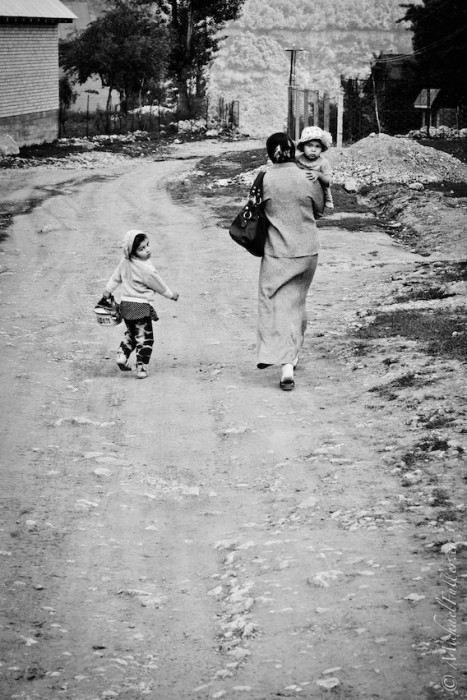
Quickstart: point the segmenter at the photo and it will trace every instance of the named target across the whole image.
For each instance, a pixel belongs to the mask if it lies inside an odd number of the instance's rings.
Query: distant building
[[[459,96],[453,97],[440,88],[423,88],[418,95],[414,103],[414,108],[421,111],[422,118],[421,123],[421,128],[430,127],[440,128],[440,126],[444,126],[456,129],[462,128],[463,123],[466,119],[462,120],[461,98]]]
[[[59,97],[58,28],[60,23],[70,23],[77,19],[74,13],[58,0],[0,0],[0,135],[9,135],[21,146],[53,141],[59,136]]]

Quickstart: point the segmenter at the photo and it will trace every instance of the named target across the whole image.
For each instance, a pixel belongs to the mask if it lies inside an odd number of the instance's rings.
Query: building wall
[[[47,25],[35,24],[1,24],[0,29],[0,134],[9,134],[20,146],[52,141],[58,137],[59,125],[58,113],[59,107],[58,28],[56,24]]]
[[[0,135],[7,135],[11,136],[19,147],[52,142],[58,138],[59,130],[59,110],[57,109],[7,117],[0,117]]]

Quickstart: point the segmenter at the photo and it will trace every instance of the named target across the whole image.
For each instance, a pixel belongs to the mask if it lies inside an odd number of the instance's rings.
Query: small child
[[[131,370],[129,358],[133,350],[136,350],[136,376],[141,379],[147,377],[147,371],[154,343],[152,321],[157,321],[158,317],[152,302],[156,292],[169,299],[177,301],[179,294],[171,291],[159,275],[150,260],[151,254],[150,244],[146,234],[138,230],[131,230],[126,233],[123,248],[124,256],[110,278],[98,306],[109,307],[112,294],[120,284],[122,288],[120,304],[121,314],[126,326],[125,336],[117,352],[117,365],[123,371]]]
[[[315,126],[303,128],[302,133],[297,145],[297,151],[296,162],[299,167],[307,171],[307,177],[312,180],[318,180],[323,188],[324,200],[324,207],[330,210],[334,208],[334,204],[330,187],[332,175],[332,169],[330,163],[321,153],[325,151],[332,145],[332,138],[331,134]]]

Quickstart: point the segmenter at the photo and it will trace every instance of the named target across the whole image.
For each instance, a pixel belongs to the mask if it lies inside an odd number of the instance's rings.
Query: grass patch
[[[398,310],[378,314],[368,326],[355,331],[356,337],[364,339],[380,339],[388,337],[400,336],[420,342],[423,350],[429,354],[436,356],[442,355],[458,359],[464,362],[467,361],[467,337],[465,333],[465,313],[451,311],[441,310]]]
[[[421,462],[425,462],[429,461],[429,453],[438,452],[447,452],[449,448],[448,441],[444,438],[437,435],[430,435],[420,440],[402,454],[399,462],[403,464],[403,471],[411,471]]]
[[[354,214],[357,213],[367,214],[373,211],[370,207],[360,202],[356,194],[354,193],[347,192],[342,185],[336,185],[332,185],[332,192],[336,211],[343,211]]]
[[[467,183],[461,182],[454,182],[444,181],[442,182],[430,183],[426,183],[423,187],[427,190],[433,191],[440,192],[446,197],[453,198],[467,198]]]
[[[417,288],[413,288],[395,296],[394,299],[397,303],[402,303],[412,301],[433,300],[438,299],[442,299],[454,296],[454,293],[450,292],[442,285],[431,285],[429,284],[421,285]]]
[[[267,159],[265,149],[253,149],[253,150],[225,153],[221,157],[215,156],[209,156],[203,159],[199,163],[199,170],[203,170],[206,174],[202,181],[202,184],[208,184],[213,180],[233,177],[249,170],[252,170],[266,164]]]
[[[449,284],[455,282],[467,282],[467,263],[463,262],[443,262],[437,261],[433,263],[427,262],[420,263],[415,266],[412,273],[406,273],[397,279],[403,282],[402,287],[394,297],[394,301],[401,303],[420,300],[429,300],[444,299],[450,297],[455,296],[456,292],[449,288]]]
[[[461,262],[457,263],[455,262],[453,263],[448,263],[444,264],[441,273],[443,282],[463,281],[467,281],[467,262]]]
[[[433,506],[440,507],[451,505],[450,495],[444,489],[440,488],[435,488],[432,492],[433,501],[432,504]]]
[[[248,195],[248,187],[243,184],[232,183],[225,187],[212,187],[212,183],[217,180],[234,178],[242,173],[254,170],[266,164],[266,153],[264,148],[237,152],[228,152],[220,156],[208,156],[200,160],[197,166],[197,172],[204,173],[198,176],[195,172],[188,180],[174,180],[168,187],[171,196],[177,200],[193,200],[200,197],[208,201],[219,220],[218,225],[222,228],[228,228],[246,200]]]
[[[349,217],[339,218],[339,220],[323,218],[318,220],[318,228],[334,228],[337,226],[342,229],[350,231],[357,231],[362,233],[367,232],[374,232],[378,225],[377,219],[366,217],[359,217],[357,216],[353,217]]]
[[[421,139],[417,142],[425,146],[431,147],[449,154],[455,157],[464,163],[467,163],[467,146],[466,139],[458,138],[448,139],[441,138],[437,139]]]

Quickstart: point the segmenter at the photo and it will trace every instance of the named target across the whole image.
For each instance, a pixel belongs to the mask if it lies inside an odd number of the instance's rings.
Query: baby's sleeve
[[[329,161],[328,160],[323,158],[323,160],[321,168],[321,172],[327,177],[331,178],[333,174],[333,170],[331,165]]]

